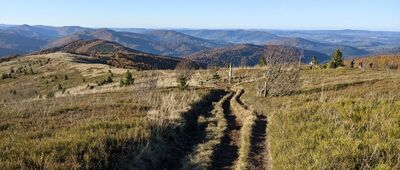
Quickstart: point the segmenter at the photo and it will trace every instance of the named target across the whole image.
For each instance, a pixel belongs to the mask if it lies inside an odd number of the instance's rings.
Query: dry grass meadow
[[[261,68],[234,68],[233,84],[228,84],[226,68],[195,71],[186,90],[176,88],[175,72],[171,70],[137,71],[130,70],[134,78],[133,86],[120,86],[120,80],[124,78],[127,70],[100,64],[90,64],[78,60],[81,56],[59,53],[45,55],[31,56],[0,63],[0,74],[12,73],[0,80],[0,169],[210,169],[214,168],[235,169],[400,169],[400,71],[387,66],[394,63],[388,63],[379,58],[382,64],[376,64],[373,69],[344,68],[332,69],[310,69],[306,66],[301,72],[301,87],[294,94],[277,97],[257,97],[254,80],[265,70]],[[101,83],[110,78],[113,82]]]

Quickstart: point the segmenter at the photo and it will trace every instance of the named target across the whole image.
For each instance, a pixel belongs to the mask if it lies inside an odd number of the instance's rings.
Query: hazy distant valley
[[[346,57],[361,56],[373,54],[382,54],[395,53],[399,52],[400,42],[400,32],[386,32],[347,30],[331,31],[294,31],[272,30],[192,30],[188,29],[166,30],[142,29],[97,29],[78,27],[53,27],[49,26],[9,25],[2,25],[0,28],[0,56],[5,56],[17,54],[27,54],[49,48],[64,46],[72,42],[79,40],[91,40],[96,39],[105,40],[118,43],[126,47],[139,51],[152,54],[174,57],[182,57],[191,55],[199,52],[206,53],[212,53],[217,49],[225,48],[225,50],[241,44],[266,45],[278,45],[295,47],[315,53],[321,53],[316,56],[323,60],[332,53],[333,49],[340,48]],[[305,56],[305,58],[311,58],[311,56]]]

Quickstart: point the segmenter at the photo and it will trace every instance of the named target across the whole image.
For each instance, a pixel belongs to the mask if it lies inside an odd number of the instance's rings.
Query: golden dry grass
[[[163,73],[157,71],[133,72],[136,82],[133,86],[122,88],[113,84],[102,86],[97,86],[93,89],[86,88],[87,84],[92,84],[110,75],[109,70],[113,73],[114,82],[118,80],[126,70],[114,68],[99,64],[76,63],[71,60],[73,55],[58,53],[40,56],[31,56],[0,64],[0,71],[9,72],[11,67],[15,69],[19,67],[32,68],[36,74],[13,73],[13,78],[0,80],[0,139],[0,167],[7,169],[72,169],[83,168],[87,169],[128,168],[153,168],[158,166],[156,162],[164,161],[169,154],[155,154],[171,148],[166,140],[175,133],[172,129],[184,126],[181,114],[187,111],[193,103],[197,102],[211,91],[207,89],[192,89],[185,91],[168,88],[149,89],[142,84],[154,77],[162,79]],[[64,94],[56,87],[60,84],[67,90]],[[47,92],[55,92],[55,97],[46,97]],[[15,88],[16,94],[9,92]],[[44,64],[38,61],[49,61]]]
[[[245,85],[246,92],[243,97],[246,103],[251,105],[259,112],[268,115],[268,143],[272,160],[273,169],[398,169],[400,165],[400,137],[398,133],[400,116],[400,76],[399,72],[351,69],[342,69],[332,70],[304,70],[302,76],[303,86],[298,93],[291,96],[259,98],[255,96],[254,84],[250,83]]]
[[[243,108],[239,101],[240,92],[236,94],[230,102],[230,106],[241,125],[239,141],[239,154],[236,164],[236,169],[248,169],[252,132],[256,115],[251,109],[266,115],[268,119],[268,150],[270,167],[274,169],[400,169],[400,157],[400,71],[392,69],[381,69],[386,63],[399,61],[395,56],[391,57],[374,58],[377,69],[350,69],[346,68],[302,70],[301,82],[302,86],[295,94],[288,96],[263,98],[255,96],[255,86],[252,82],[264,71],[260,68],[234,68],[234,84],[228,85],[226,67],[216,70],[197,70],[189,82],[189,86],[195,86],[186,91],[177,90],[174,70],[132,71],[136,82],[132,86],[119,87],[119,81],[127,70],[100,64],[78,63],[74,61],[75,55],[56,53],[47,55],[31,56],[6,62],[0,64],[0,73],[8,73],[11,68],[27,70],[33,68],[34,74],[13,73],[13,78],[0,79],[0,167],[7,169],[74,169],[78,168],[93,169],[121,168],[156,169],[168,167],[177,167],[182,163],[184,168],[208,169],[213,164],[215,149],[219,147],[227,125],[222,105],[228,97],[215,104],[210,117],[205,117],[204,113],[197,115],[187,115],[193,105],[204,99],[211,93],[213,88],[225,88],[235,84],[246,90],[241,98],[252,109]],[[205,136],[204,141],[189,147],[190,153],[184,149],[189,135],[186,131],[187,126],[202,126],[207,125],[204,130]],[[112,74],[114,82],[100,86],[95,83],[106,78]],[[197,122],[186,122],[195,117]],[[219,75],[219,79],[214,78],[215,73]],[[47,95],[54,92],[54,97]]]

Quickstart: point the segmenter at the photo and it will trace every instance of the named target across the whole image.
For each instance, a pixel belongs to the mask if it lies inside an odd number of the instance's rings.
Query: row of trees
[[[0,77],[3,81],[3,79],[13,78],[13,74],[15,78],[16,73],[17,74],[32,75],[36,74],[35,73],[32,68],[32,67],[28,66],[30,67],[23,66],[25,67],[19,66],[21,67],[18,67],[15,71],[13,67],[11,67],[9,72],[7,73],[2,73],[1,77]]]

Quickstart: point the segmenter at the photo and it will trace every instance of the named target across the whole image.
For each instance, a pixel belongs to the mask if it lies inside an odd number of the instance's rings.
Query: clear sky
[[[54,26],[75,25],[90,27],[109,27],[172,28],[243,28],[266,29],[355,29],[400,31],[400,0],[0,0],[0,23],[7,24],[56,25]]]

